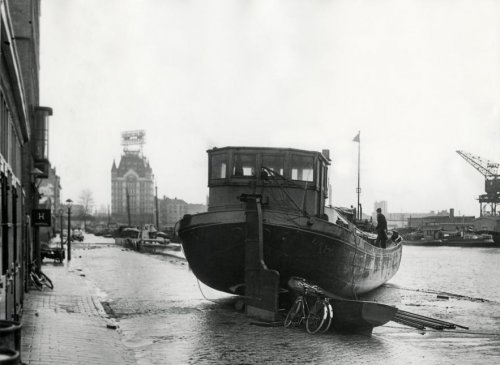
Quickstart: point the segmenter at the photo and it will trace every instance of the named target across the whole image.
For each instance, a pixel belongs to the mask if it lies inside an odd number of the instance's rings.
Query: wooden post
[[[278,271],[268,269],[264,261],[263,250],[263,226],[261,202],[261,195],[243,195],[239,198],[246,203],[246,215],[247,233],[245,241],[245,293],[246,315],[265,321],[274,321],[278,319],[279,281],[280,277]]]

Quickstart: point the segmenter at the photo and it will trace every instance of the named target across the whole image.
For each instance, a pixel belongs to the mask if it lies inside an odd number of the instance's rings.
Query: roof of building
[[[188,203],[181,199],[177,199],[176,196],[174,199],[164,196],[162,200],[169,204],[178,204],[187,205]]]
[[[113,163],[112,170],[116,170],[118,176],[123,176],[130,170],[135,171],[139,177],[146,177],[146,175],[152,173],[152,169],[149,162],[146,158],[135,153],[126,153],[122,155],[118,166],[117,168],[114,160]]]

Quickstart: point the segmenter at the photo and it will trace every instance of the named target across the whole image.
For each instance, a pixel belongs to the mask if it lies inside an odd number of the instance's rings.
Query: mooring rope
[[[197,282],[199,290],[205,300],[209,301],[216,304],[220,304],[222,300],[218,301],[213,299],[209,299],[204,293],[201,287],[199,279],[197,277]]]
[[[209,301],[213,301],[211,300],[205,296],[205,295],[201,287],[199,279],[197,279],[197,282],[199,290],[205,300]]]

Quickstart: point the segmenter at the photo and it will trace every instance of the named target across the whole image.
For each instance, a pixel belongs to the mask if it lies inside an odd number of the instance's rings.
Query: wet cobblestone
[[[70,268],[44,266],[44,270],[55,275],[57,271],[66,270],[73,283],[64,291],[64,283],[55,285],[63,291],[57,295],[46,293],[34,294],[37,299],[30,310],[42,310],[36,320],[44,322],[45,333],[34,333],[34,326],[22,328],[30,335],[22,341],[29,348],[32,363],[51,352],[43,347],[51,342],[47,339],[49,332],[72,334],[74,330],[45,324],[52,314],[59,324],[64,316],[76,323],[81,320],[80,328],[85,332],[98,328],[103,333],[98,335],[80,334],[79,343],[89,345],[99,338],[92,363],[108,363],[167,364],[260,364],[264,363],[319,364],[335,363],[344,364],[454,364],[458,363],[489,364],[500,363],[500,317],[489,314],[499,313],[500,303],[493,301],[477,301],[453,297],[445,301],[436,299],[435,293],[390,284],[365,298],[396,305],[403,309],[471,326],[470,331],[430,331],[422,332],[390,322],[385,326],[375,328],[373,337],[334,334],[310,335],[302,329],[286,329],[282,327],[262,327],[234,309],[235,298],[200,285],[183,261],[170,257],[137,253],[114,246],[102,245],[100,249],[78,249]],[[102,327],[105,315],[99,302],[107,302],[108,312],[113,312],[119,328],[116,332]],[[52,353],[52,359],[59,361],[66,353],[56,346],[50,345],[58,350]],[[81,294],[71,293],[76,284]],[[107,338],[101,342],[101,335]]]
[[[49,265],[44,265],[43,270],[53,281],[56,288],[52,291],[44,287],[44,291],[31,291],[26,295],[22,324],[22,361],[27,364],[135,364],[133,353],[121,341],[121,335],[117,332],[106,328],[107,319],[98,298],[90,294],[88,283],[82,282],[81,278],[66,267]]]

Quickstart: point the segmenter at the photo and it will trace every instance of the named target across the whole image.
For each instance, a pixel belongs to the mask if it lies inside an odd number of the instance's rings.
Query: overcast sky
[[[478,195],[484,192],[484,177],[454,152],[461,149],[500,163],[500,1],[413,1],[405,0],[383,1],[305,1],[109,0],[42,0],[41,37],[41,105],[53,107],[50,131],[50,159],[61,177],[64,199],[77,200],[83,188],[92,190],[97,205],[110,205],[110,171],[114,158],[118,164],[121,153],[120,134],[123,130],[146,129],[145,152],[155,173],[160,196],[179,197],[190,203],[204,203],[207,193],[207,148],[234,145],[288,147],[311,150],[330,149],[333,162],[330,170],[334,205],[349,206],[356,203],[357,165],[357,144],[351,140],[361,130],[361,200],[366,213],[372,212],[374,200],[387,200],[390,212],[422,212],[454,208],[457,214],[479,215]]]

